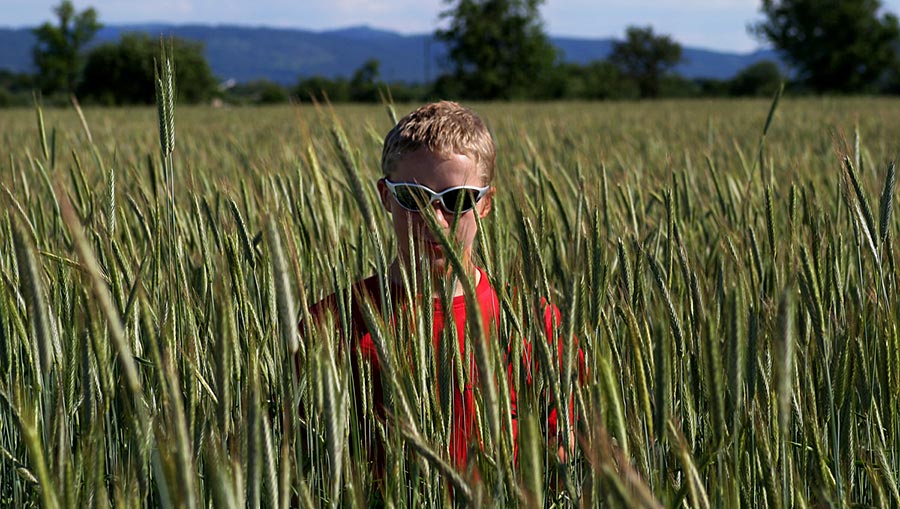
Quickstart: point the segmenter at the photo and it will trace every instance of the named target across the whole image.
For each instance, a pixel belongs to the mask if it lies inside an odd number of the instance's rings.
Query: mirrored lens
[[[429,203],[430,199],[430,195],[423,189],[411,186],[396,186],[394,189],[396,199],[401,206],[410,210],[420,210],[420,205]]]
[[[469,189],[458,189],[450,191],[443,195],[445,207],[448,211],[463,213],[473,208],[476,202],[477,191]]]

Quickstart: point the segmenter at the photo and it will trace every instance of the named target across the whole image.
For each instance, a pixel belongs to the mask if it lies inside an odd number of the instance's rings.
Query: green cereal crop
[[[900,347],[894,165],[900,146],[900,100],[843,98],[605,103],[473,104],[495,136],[498,151],[497,196],[477,239],[479,262],[496,282],[502,310],[499,337],[484,337],[480,323],[467,324],[466,348],[431,349],[431,315],[394,327],[371,305],[363,310],[383,362],[385,391],[394,404],[386,422],[374,418],[371,372],[360,368],[360,392],[351,385],[352,358],[337,338],[350,322],[346,286],[364,276],[384,273],[396,246],[375,189],[382,136],[411,105],[274,107],[219,109],[174,106],[165,65],[159,65],[160,108],[6,110],[0,122],[0,474],[1,507],[295,507],[439,506],[732,507],[900,507]],[[471,444],[468,468],[458,471],[450,461],[447,402],[451,380],[469,377],[467,357],[488,377],[475,394],[480,443]],[[534,352],[541,365],[528,385],[520,365],[507,380],[504,353],[521,354],[521,340],[542,338],[541,297],[559,306],[563,353],[539,340]],[[339,290],[336,315],[315,324],[306,316],[309,305]],[[376,480],[364,451],[378,436],[385,442],[385,479]],[[514,461],[507,386],[518,391],[519,461]],[[546,412],[554,400],[564,416],[558,437],[547,437]],[[578,380],[573,337],[585,353],[587,372]],[[441,293],[442,281],[423,281]]]

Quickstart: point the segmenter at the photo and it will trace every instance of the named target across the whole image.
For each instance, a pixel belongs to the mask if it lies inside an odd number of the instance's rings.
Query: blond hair
[[[451,101],[441,101],[425,105],[404,116],[387,135],[384,141],[381,163],[383,174],[389,177],[399,161],[409,154],[424,148],[439,156],[464,155],[474,160],[482,175],[485,184],[489,184],[493,178],[495,162],[495,150],[492,138],[482,120],[471,110]]]

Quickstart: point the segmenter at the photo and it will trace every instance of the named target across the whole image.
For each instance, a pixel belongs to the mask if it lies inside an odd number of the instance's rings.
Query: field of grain
[[[770,118],[770,101],[678,101],[617,103],[470,104],[486,120],[498,148],[497,195],[477,241],[479,262],[497,284],[503,309],[499,338],[470,334],[465,352],[433,352],[429,323],[405,330],[384,327],[382,357],[393,367],[384,387],[394,402],[390,420],[376,425],[368,401],[352,402],[351,359],[337,344],[339,325],[310,326],[300,337],[296,324],[310,304],[364,276],[383,273],[394,249],[388,218],[375,197],[381,143],[393,120],[416,105],[213,109],[118,109],[14,110],[0,111],[0,482],[0,507],[226,507],[488,505],[619,507],[900,507],[900,308],[893,242],[899,224],[893,214],[894,160],[900,148],[900,100],[859,98],[785,99]],[[439,388],[468,377],[466,355],[476,358],[480,373],[476,396],[481,443],[473,445],[466,472],[449,467],[446,415]],[[541,346],[540,298],[547,296],[561,310],[563,350],[535,347],[541,365],[530,385],[519,371],[504,378],[506,348],[517,354],[524,337]],[[361,450],[375,432],[385,437],[388,475],[377,487]],[[556,437],[546,437],[546,413],[551,400],[572,420]],[[514,462],[507,384],[518,392],[519,458]],[[586,356],[586,380],[578,384],[572,343],[576,337]],[[559,441],[572,452],[563,464],[550,443]]]

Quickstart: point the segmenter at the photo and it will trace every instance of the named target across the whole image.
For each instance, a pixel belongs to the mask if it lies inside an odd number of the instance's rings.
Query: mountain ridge
[[[372,58],[379,59],[381,66],[381,78],[389,82],[419,83],[432,80],[445,71],[446,47],[430,34],[404,34],[367,25],[360,25],[320,31],[292,28],[222,24],[129,23],[103,26],[90,46],[117,41],[123,33],[141,32],[156,36],[176,36],[201,42],[213,72],[221,79],[242,82],[265,79],[288,85],[294,84],[301,78],[319,75],[330,78],[348,77],[366,61]],[[721,51],[683,46],[684,60],[674,70],[688,78],[728,79],[747,66],[762,60],[779,60],[774,50],[759,50],[747,53]],[[0,28],[0,68],[16,72],[34,72],[31,53],[35,40],[30,28]],[[581,64],[606,58],[611,50],[614,39],[551,36],[550,41],[562,51],[564,61]]]

